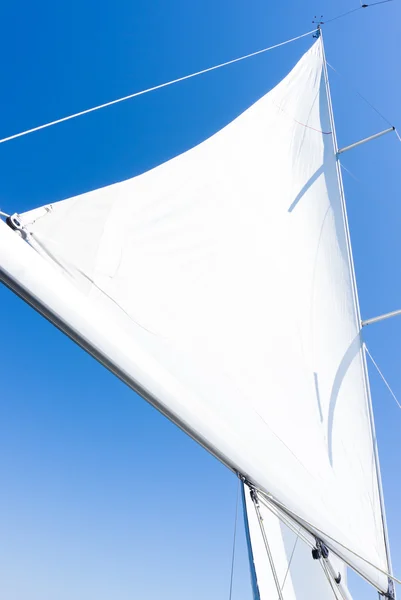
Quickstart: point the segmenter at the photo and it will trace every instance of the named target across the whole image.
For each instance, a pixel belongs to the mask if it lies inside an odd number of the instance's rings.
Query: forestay
[[[16,282],[68,332],[155,405],[232,468],[238,471],[320,533],[323,539],[381,590],[387,591],[387,579],[377,569],[387,570],[387,565],[359,327],[353,295],[351,274],[322,69],[322,49],[320,39],[280,84],[229,125],[197,147],[135,178],[21,215],[35,252],[1,223],[0,260],[4,278]]]

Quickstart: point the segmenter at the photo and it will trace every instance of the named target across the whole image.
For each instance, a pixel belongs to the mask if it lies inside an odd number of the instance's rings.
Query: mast
[[[323,33],[319,25],[322,41],[323,63],[323,71],[325,82],[329,114],[333,143],[333,147],[336,158],[336,169],[340,194],[346,239],[354,300],[355,317],[360,335],[362,335],[362,323],[356,279],[349,226],[341,168],[339,160],[339,149],[337,141],[334,117],[324,44]],[[374,420],[373,409],[369,378],[366,357],[365,345],[362,346],[362,358],[364,381],[368,402],[369,419],[370,423],[372,440],[374,451],[376,473],[377,477],[383,527],[389,574],[393,573],[392,569],[391,556],[386,516],[380,466]],[[393,581],[389,577],[387,597],[396,599],[394,585]]]

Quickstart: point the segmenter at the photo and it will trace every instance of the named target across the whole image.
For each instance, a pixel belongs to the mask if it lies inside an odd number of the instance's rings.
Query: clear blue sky
[[[226,600],[228,593],[236,488],[235,477],[39,316],[1,286],[0,497],[0,600],[160,600]],[[2,86],[1,137],[250,52],[307,31],[316,13],[329,18],[359,5],[357,0],[318,1],[161,0],[38,2],[17,1],[3,5],[0,76]],[[134,176],[185,150],[211,135],[275,85],[313,41],[308,38],[267,54],[53,128],[0,146],[0,203],[2,210],[22,211]],[[360,181],[344,175],[362,313],[366,318],[401,306],[401,146],[393,134],[344,156],[344,163]],[[400,76],[401,2],[394,1],[328,25],[325,34],[328,61],[401,128],[401,80]],[[372,388],[395,572],[401,575],[401,482],[401,414],[373,371]],[[344,145],[387,126],[350,91],[345,80],[331,74],[339,144]],[[370,349],[401,398],[401,318],[371,327],[365,334]],[[236,560],[233,600],[252,599],[242,527]],[[352,577],[351,584],[357,600],[377,597]]]

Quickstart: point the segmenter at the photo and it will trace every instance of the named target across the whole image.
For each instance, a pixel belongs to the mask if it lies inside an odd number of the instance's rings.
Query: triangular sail
[[[358,320],[354,303],[348,252],[322,70],[322,51],[320,39],[280,84],[228,126],[192,150],[136,178],[26,213],[20,217],[37,253],[0,223],[0,261],[3,277],[73,337],[204,446],[303,521],[378,588],[387,591],[387,563]]]

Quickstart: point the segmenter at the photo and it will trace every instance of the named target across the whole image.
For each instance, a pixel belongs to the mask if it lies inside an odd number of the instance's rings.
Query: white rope
[[[322,559],[319,561],[324,573],[325,574],[331,588],[336,599],[337,600],[338,600],[338,593],[340,593],[343,600],[346,600],[344,596],[339,588],[332,579],[324,559]]]
[[[269,561],[279,600],[284,600],[283,595],[273,557],[268,540],[264,527],[263,523],[263,519],[260,512],[260,506],[259,508],[258,498],[256,490],[253,490],[252,499],[255,509],[261,532],[266,551]]]
[[[269,51],[287,44],[312,34],[317,30],[315,29],[308,32],[285,41],[240,57],[228,61],[193,73],[152,87],[102,104],[79,112],[47,123],[4,138],[0,139],[0,143],[4,143],[9,141],[52,126],[99,110],[116,104],[145,94],[180,82],[212,71],[241,61]]]
[[[401,404],[398,400],[395,394],[387,381],[379,367],[365,344],[365,349],[372,362],[379,374],[384,383],[395,401],[398,407],[401,409]]]

